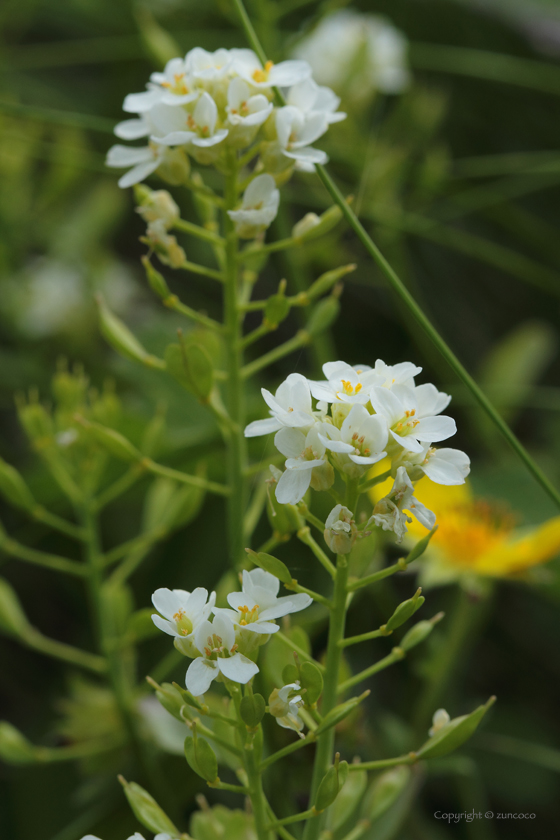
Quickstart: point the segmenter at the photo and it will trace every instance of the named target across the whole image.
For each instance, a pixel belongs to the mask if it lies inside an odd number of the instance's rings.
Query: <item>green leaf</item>
[[[130,806],[134,814],[141,824],[152,832],[159,833],[167,833],[173,836],[177,836],[180,832],[178,830],[152,796],[138,784],[134,782],[128,782],[121,776],[119,778]]]

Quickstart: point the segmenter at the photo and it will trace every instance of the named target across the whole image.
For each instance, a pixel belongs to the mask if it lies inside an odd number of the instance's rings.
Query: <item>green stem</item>
[[[78,540],[83,540],[85,535],[83,529],[52,513],[39,505],[30,511],[31,515],[37,520],[45,524],[50,526],[50,527]]]
[[[387,632],[379,629],[362,634],[347,638],[341,641],[340,647],[344,648],[349,646],[376,638],[390,635],[391,631]]]
[[[391,653],[373,665],[350,678],[338,686],[338,693],[342,694],[359,683],[382,670],[399,661],[405,657],[405,651],[401,648],[395,647]]]
[[[296,644],[287,636],[282,631],[278,631],[274,636],[293,652],[297,653],[303,660],[313,663],[321,672],[324,672],[324,666],[318,662],[308,653],[302,648]]]
[[[161,465],[148,458],[144,458],[141,463],[144,468],[149,472],[176,480],[180,482],[192,485],[216,494],[226,496],[230,495],[230,491],[228,487],[205,479],[198,476],[188,474],[172,468]]]
[[[86,566],[82,564],[57,555],[47,553],[33,549],[21,544],[10,538],[5,538],[0,541],[0,550],[23,561],[27,562],[57,571],[80,577],[88,575],[88,570]]]
[[[177,219],[173,225],[174,228],[193,235],[202,240],[209,242],[214,245],[224,247],[225,245],[225,240],[218,234],[203,227],[182,219]]]
[[[349,592],[352,592],[379,581],[400,571],[404,571],[406,568],[406,564],[403,560],[370,575],[353,581],[349,583],[347,588]]]
[[[228,480],[230,494],[228,500],[228,524],[230,559],[234,566],[238,567],[244,556],[244,520],[247,503],[247,484],[245,479],[247,464],[246,445],[244,435],[244,391],[242,379],[243,353],[241,344],[242,334],[243,315],[239,307],[239,274],[237,264],[238,240],[233,223],[226,212],[235,208],[238,194],[237,175],[237,162],[232,154],[229,161],[229,170],[226,175],[224,203],[224,226],[226,237],[225,266],[224,310],[227,363],[227,409],[231,423],[228,433]]]
[[[261,773],[272,764],[290,754],[306,746],[314,741],[315,737],[313,732],[310,732],[306,738],[300,739],[292,743],[270,755],[265,760],[261,762],[260,769]]]
[[[242,377],[245,379],[250,377],[259,371],[298,349],[310,343],[311,337],[305,330],[300,330],[296,335],[282,344],[243,367],[241,373]]]
[[[370,761],[368,762],[356,762],[349,765],[349,771],[352,772],[384,769],[390,767],[406,764],[412,764],[416,762],[417,760],[416,754],[412,753],[407,755],[403,755],[395,758]]]
[[[185,270],[195,274],[201,275],[218,281],[223,284],[224,278],[221,272],[213,270],[201,265],[186,260],[180,267]]]
[[[198,312],[182,302],[176,295],[170,295],[162,300],[164,305],[171,310],[181,314],[204,327],[220,332],[222,328],[217,321]]]
[[[107,669],[107,663],[103,657],[82,650],[61,642],[43,636],[36,628],[32,628],[23,635],[22,641],[29,647],[46,655],[72,664],[97,673],[104,673]]]
[[[334,579],[336,578],[336,568],[330,559],[318,544],[313,537],[308,526],[305,526],[297,531],[297,537],[300,541],[309,547],[315,556],[331,577]]]
[[[97,496],[94,503],[94,509],[98,512],[115,499],[119,497],[135,484],[145,472],[144,466],[138,464],[134,464],[118,479]]]

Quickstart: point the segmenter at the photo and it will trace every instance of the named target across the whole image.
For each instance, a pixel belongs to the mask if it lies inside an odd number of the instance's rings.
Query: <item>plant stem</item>
[[[312,337],[304,330],[300,330],[296,335],[282,344],[256,359],[252,362],[244,366],[241,372],[243,378],[249,378],[260,370],[268,366],[274,362],[310,343]]]
[[[226,237],[225,262],[224,311],[228,378],[227,383],[227,407],[230,420],[228,454],[228,480],[230,494],[228,498],[228,524],[230,559],[236,569],[240,564],[244,555],[244,518],[247,505],[247,487],[245,477],[247,464],[246,447],[243,429],[244,425],[244,391],[242,379],[243,353],[241,345],[243,316],[239,306],[238,289],[239,274],[237,264],[238,240],[233,223],[226,211],[234,209],[237,203],[238,188],[237,181],[237,162],[232,153],[229,162],[229,169],[226,175],[224,202],[224,226]]]
[[[401,648],[395,647],[391,653],[373,665],[350,678],[343,683],[338,688],[338,693],[342,694],[349,689],[378,672],[401,660],[406,656],[405,651]]]
[[[44,636],[35,628],[31,628],[25,634],[22,640],[27,646],[44,654],[61,660],[97,673],[104,673],[107,669],[107,663],[103,657],[87,652],[64,643]]]
[[[10,538],[0,539],[0,550],[23,561],[27,562],[57,571],[80,577],[86,576],[89,572],[85,565],[69,559],[30,548]]]
[[[404,764],[412,764],[416,762],[417,760],[416,754],[412,753],[394,758],[377,760],[366,762],[357,762],[349,764],[349,771],[352,772],[383,769]]]
[[[315,740],[314,733],[310,732],[306,738],[300,739],[280,749],[266,758],[265,760],[261,762],[260,768],[260,772],[262,772],[268,767],[280,759],[306,746]]]

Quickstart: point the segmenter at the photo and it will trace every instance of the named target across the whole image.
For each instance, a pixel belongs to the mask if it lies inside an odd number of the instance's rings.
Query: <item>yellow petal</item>
[[[478,556],[472,570],[480,574],[499,576],[505,576],[519,572],[552,559],[560,552],[560,516],[548,521],[518,539],[505,541],[490,551]]]

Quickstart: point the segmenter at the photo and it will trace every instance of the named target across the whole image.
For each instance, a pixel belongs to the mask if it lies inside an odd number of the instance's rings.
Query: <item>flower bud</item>
[[[170,374],[203,403],[207,402],[213,387],[214,372],[210,356],[204,347],[199,344],[188,344],[182,343],[181,345],[173,344],[166,347],[165,358],[166,368]]]
[[[102,298],[99,294],[96,299],[99,308],[100,328],[102,333],[108,342],[118,352],[125,357],[142,363],[150,367],[162,367],[161,361],[148,353],[124,323],[108,309]]]
[[[188,179],[190,172],[190,163],[188,157],[181,148],[167,149],[165,156],[157,169],[157,173],[164,181],[173,186],[183,185]]]
[[[144,187],[137,211],[146,222],[150,223],[156,221],[161,221],[167,230],[171,228],[180,217],[180,213],[179,208],[168,191],[164,190],[160,190],[156,191],[148,190]],[[138,201],[140,191],[136,191],[136,196]]]
[[[0,758],[7,763],[14,765],[30,764],[37,760],[37,752],[34,746],[13,726],[9,722],[0,721]]]
[[[36,502],[32,494],[24,480],[18,471],[12,466],[0,458],[0,493],[12,504],[18,507],[29,510],[36,506]]]
[[[292,237],[306,240],[313,239],[328,232],[339,222],[342,217],[342,212],[336,204],[319,216],[314,213],[308,213],[299,221],[294,226],[292,232]]]
[[[182,267],[186,260],[186,254],[184,250],[178,243],[176,237],[167,233],[164,223],[161,219],[149,223],[147,229],[146,236],[141,238],[141,241],[145,242],[153,248],[161,262],[175,269]]]
[[[124,789],[124,792],[132,811],[140,823],[145,827],[153,832],[160,833],[167,833],[174,837],[180,835],[178,830],[158,804],[148,792],[135,782],[128,782],[120,775],[119,780]]]
[[[0,577],[0,630],[6,633],[23,639],[31,627],[18,599],[16,592],[6,580]]]
[[[430,620],[421,621],[414,625],[405,635],[401,641],[399,646],[405,651],[408,651],[425,640],[432,631],[434,626],[443,618],[444,614],[443,613],[439,613]]]
[[[455,750],[473,735],[484,715],[497,699],[493,696],[485,704],[480,706],[470,714],[452,719],[447,724],[442,724],[434,734],[416,753],[417,757],[424,759],[441,757]]]
[[[331,326],[338,316],[340,309],[340,304],[337,297],[331,296],[320,301],[315,307],[306,326],[306,330],[312,337],[316,337]]]
[[[172,684],[164,682],[161,686],[157,685],[154,681],[148,680],[150,684],[157,687],[155,693],[160,704],[174,717],[178,720],[184,723],[184,719],[181,714],[181,710],[186,703],[179,690]]]
[[[306,692],[303,696],[306,705],[312,706],[316,703],[323,691],[323,678],[321,673],[317,666],[310,662],[306,661],[301,666],[299,670],[300,675],[299,680],[302,689]]]
[[[152,290],[164,301],[172,295],[163,276],[152,265],[148,257],[144,255],[141,259],[143,265],[145,269],[148,282]]]
[[[325,523],[324,538],[327,545],[335,554],[346,554],[350,553],[357,537],[357,530],[352,512],[345,506],[337,504],[330,513]]]
[[[259,694],[252,694],[242,698],[240,705],[240,716],[247,727],[254,730],[260,723],[265,714],[266,704],[263,696]]]
[[[429,736],[432,737],[437,732],[450,722],[450,717],[448,713],[445,709],[441,708],[434,713],[432,720],[432,726],[429,731]]]
[[[17,407],[19,420],[30,440],[40,445],[54,436],[54,426],[52,418],[43,405],[38,402],[37,399],[30,399],[29,403],[26,403],[22,400],[18,400]]]
[[[310,487],[316,491],[327,491],[334,483],[334,470],[332,466],[328,461],[319,466],[313,468],[311,475]]]
[[[257,553],[250,549],[246,549],[253,563],[276,577],[285,584],[291,584],[293,579],[292,575],[286,565],[278,559],[272,556],[262,552]]]
[[[205,740],[199,737],[196,731],[196,723],[193,723],[192,728],[193,732],[193,736],[187,736],[184,746],[186,759],[190,767],[202,778],[209,782],[213,782],[217,779],[218,771],[217,758],[210,744]]]
[[[404,765],[402,765],[382,774],[375,779],[367,796],[367,815],[370,821],[372,822],[380,818],[395,802],[406,786],[410,778],[410,768]]]
[[[393,631],[407,621],[423,604],[425,599],[421,594],[421,588],[418,589],[412,598],[405,601],[400,604],[389,619],[383,629],[387,631]]]

